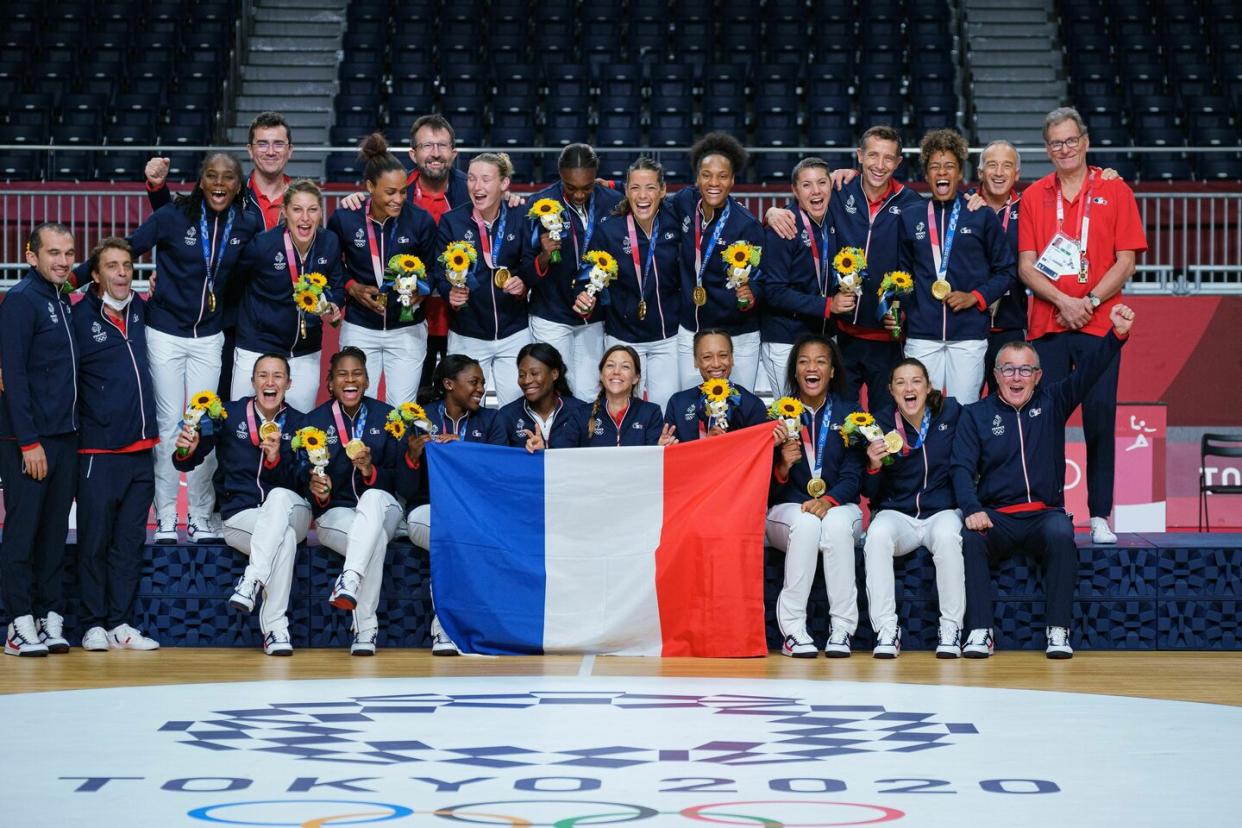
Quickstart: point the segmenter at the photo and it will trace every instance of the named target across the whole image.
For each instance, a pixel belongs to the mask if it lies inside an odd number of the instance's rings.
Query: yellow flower
[[[789,397],[782,397],[777,403],[777,408],[785,418],[799,418],[803,412],[803,405],[799,400]]]
[[[300,292],[295,295],[295,301],[299,308],[306,312],[313,313],[318,306],[318,298],[312,291],[306,290]]]
[[[418,404],[414,402],[404,402],[399,407],[400,415],[405,420],[414,422],[423,421],[427,419],[424,409]]]
[[[729,383],[725,380],[721,379],[711,379],[703,383],[699,388],[709,401],[716,402],[721,402],[728,399],[730,391]]]
[[[423,264],[420,259],[416,256],[408,254],[400,254],[392,258],[389,263],[390,268],[405,273],[416,273],[424,270]]]
[[[468,258],[464,253],[458,252],[451,255],[449,259],[449,266],[454,270],[464,270],[468,264]]]
[[[302,435],[302,446],[308,450],[316,450],[326,445],[326,436],[321,430],[313,428],[307,428]]]
[[[193,396],[190,403],[191,407],[201,410],[206,410],[216,398],[215,394],[209,391],[203,391]]]
[[[396,439],[400,440],[405,434],[406,428],[404,422],[399,419],[394,420],[389,420],[385,425],[385,430]]]
[[[618,266],[616,260],[610,253],[600,250],[593,250],[587,252],[583,260],[606,272],[611,274],[616,273]]]
[[[873,425],[875,421],[871,414],[864,412],[853,412],[846,417],[846,422],[855,428],[866,426]]]
[[[833,259],[833,268],[842,275],[850,275],[858,273],[866,266],[865,258],[862,250],[856,247],[847,247],[841,249]]]
[[[553,199],[544,198],[536,201],[530,210],[528,215],[539,218],[548,215],[559,213],[561,208],[559,202]]]
[[[316,271],[307,274],[303,277],[309,284],[319,288],[324,288],[327,284],[327,279],[323,274]]]
[[[747,243],[741,242],[735,242],[726,249],[723,254],[724,260],[733,267],[741,268],[746,266],[750,257]]]
[[[906,291],[913,289],[913,281],[912,277],[909,273],[902,271],[897,271],[891,274],[894,288],[900,291]]]

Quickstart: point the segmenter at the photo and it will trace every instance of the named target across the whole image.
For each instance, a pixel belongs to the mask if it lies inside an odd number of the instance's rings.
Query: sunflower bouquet
[[[886,435],[877,424],[873,416],[865,412],[854,412],[846,416],[845,420],[841,427],[840,432],[846,446],[855,445],[862,443],[870,443],[878,440],[884,443],[888,452],[883,461],[884,466],[893,463],[892,455],[901,450],[903,443],[900,436],[895,430]]]
[[[438,259],[445,266],[445,275],[451,286],[457,288],[466,288],[468,284],[468,277],[470,269],[477,260],[477,252],[473,245],[464,241],[457,241],[449,244]]]
[[[845,247],[838,251],[833,260],[833,269],[837,276],[838,289],[842,291],[862,294],[862,274],[867,265],[864,251],[856,247]]]
[[[791,439],[797,437],[800,427],[801,419],[804,409],[803,402],[793,397],[786,396],[775,400],[768,409],[769,418],[775,420],[782,420]]]
[[[294,451],[304,451],[308,461],[313,467],[314,473],[321,476],[325,474],[324,470],[328,465],[330,457],[327,444],[327,436],[323,430],[309,426],[296,430],[290,445]]]
[[[538,221],[544,230],[548,231],[551,241],[559,241],[564,228],[564,208],[559,200],[548,198],[536,200],[528,212],[528,218]],[[561,261],[560,250],[551,252],[549,259],[553,264]]]
[[[389,259],[384,275],[385,281],[384,289],[395,293],[401,306],[399,321],[413,321],[414,315],[415,297],[420,294],[425,295],[431,292],[426,280],[426,269],[420,257],[410,254],[396,254]]]
[[[754,268],[758,266],[761,260],[762,248],[744,241],[737,241],[727,247],[721,254],[727,268],[726,288],[735,289],[748,283],[750,274]]]
[[[293,285],[293,298],[302,318],[301,326],[303,339],[306,337],[305,314],[321,315],[331,312],[332,306],[325,294],[328,285],[328,281],[325,275],[317,271],[301,274]],[[330,323],[335,327],[339,326],[340,322],[339,317]]]
[[[905,271],[892,271],[885,274],[877,293],[879,300],[877,311],[877,318],[883,320],[885,316],[890,315],[899,323],[891,331],[893,338],[899,338],[901,334],[899,313],[900,299],[911,294],[913,290],[914,284],[912,275]]]
[[[429,434],[435,434],[437,430],[428,418],[424,409],[418,404],[414,402],[406,402],[390,411],[387,416],[384,428],[396,441],[404,438],[409,428],[414,427],[420,428]]]
[[[218,422],[227,418],[227,413],[224,409],[222,400],[213,392],[206,390],[194,394],[191,398],[183,416],[181,427],[188,425],[195,428],[200,434],[211,437]],[[184,449],[177,449],[178,457],[184,458],[189,452]]]
[[[709,379],[700,385],[705,411],[707,415],[709,428],[714,424],[719,426],[724,430],[728,430],[728,416],[731,408],[740,402],[740,393],[731,385],[727,379]]]
[[[618,264],[614,257],[606,251],[598,250],[587,251],[583,261],[591,266],[585,275],[587,282],[585,289],[587,293],[593,297],[609,286],[618,276]]]

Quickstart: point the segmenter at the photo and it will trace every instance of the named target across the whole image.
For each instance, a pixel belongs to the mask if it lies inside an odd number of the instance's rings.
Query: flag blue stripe
[[[431,565],[435,607],[444,630],[464,652],[495,654],[542,654],[546,584],[545,565],[544,474],[543,452],[531,454],[519,449],[456,441],[445,444],[429,443],[426,449],[431,497]]]

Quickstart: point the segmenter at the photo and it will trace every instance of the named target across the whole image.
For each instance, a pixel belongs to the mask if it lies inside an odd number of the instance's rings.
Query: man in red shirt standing
[[[1133,191],[1121,180],[1102,180],[1101,169],[1087,165],[1088,130],[1079,112],[1066,106],[1049,112],[1042,127],[1047,153],[1055,170],[1030,186],[1022,197],[1019,218],[1019,277],[1034,295],[1027,334],[1039,355],[1046,382],[1064,379],[1096,349],[1110,328],[1109,313],[1135,269],[1137,255],[1148,247]],[[1107,522],[1113,506],[1114,462],[1114,425],[1120,356],[1115,357],[1082,402],[1084,432],[1087,448],[1087,487],[1093,542],[1114,543],[1116,539]]]

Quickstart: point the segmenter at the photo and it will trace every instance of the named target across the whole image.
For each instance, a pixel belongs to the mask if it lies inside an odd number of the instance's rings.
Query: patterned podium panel
[[[1132,650],[1173,649],[1242,650],[1242,535],[1154,534],[1123,536],[1118,546],[1080,545],[1072,644],[1079,649]],[[257,616],[242,616],[228,610],[227,597],[245,565],[245,556],[223,545],[147,546],[134,622],[166,646],[259,647],[261,642]],[[403,542],[389,545],[379,611],[381,647],[428,647],[431,608],[428,552]],[[343,557],[313,543],[299,548],[289,612],[294,646],[349,647],[352,616],[326,603]],[[1041,649],[1044,645],[1044,601],[1039,564],[1027,558],[1015,558],[996,566],[993,581],[998,649]],[[921,549],[895,561],[897,607],[903,628],[904,649],[934,649],[940,612],[930,552]],[[784,554],[769,547],[765,562],[765,594],[768,643],[775,650],[782,642],[773,611],[783,580]],[[67,548],[65,576],[67,634],[76,646],[83,632],[78,622],[76,546]],[[808,609],[808,630],[819,645],[826,641],[830,616],[821,570],[817,572]],[[868,650],[875,641],[869,622],[862,551],[857,549],[856,566],[860,621],[854,648]]]

